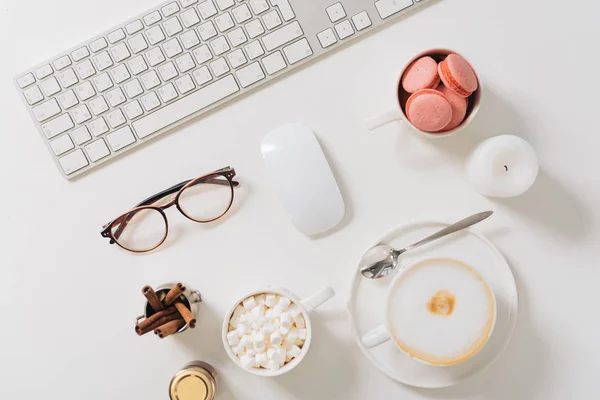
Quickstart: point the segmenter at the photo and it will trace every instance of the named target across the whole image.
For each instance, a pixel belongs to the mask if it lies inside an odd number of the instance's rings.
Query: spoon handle
[[[417,242],[405,248],[402,252],[414,249],[421,246],[448,235],[464,229],[473,225],[487,218],[493,214],[493,211],[486,211],[468,217],[445,228],[433,234],[428,237]]]

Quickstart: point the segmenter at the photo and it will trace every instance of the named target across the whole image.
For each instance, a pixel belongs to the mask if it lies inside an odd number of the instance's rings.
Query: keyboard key
[[[334,26],[337,33],[340,39],[344,39],[354,34],[354,30],[349,20],[346,20]]]
[[[177,3],[175,2],[174,2],[162,7],[161,11],[166,18],[178,12],[180,9]]]
[[[159,73],[163,81],[168,81],[168,80],[172,79],[178,75],[178,73],[173,62],[168,62],[158,68]]]
[[[224,36],[221,36],[210,42],[211,47],[215,55],[218,56],[228,51],[230,48]]]
[[[86,46],[83,47],[71,53],[71,55],[73,59],[74,62],[77,62],[83,59],[88,56],[90,54]]]
[[[107,135],[106,138],[110,146],[113,151],[117,151],[135,142],[136,140],[130,127],[127,126]]]
[[[103,117],[94,120],[89,123],[88,126],[92,134],[97,137],[109,131],[109,128],[105,121]]]
[[[162,41],[166,38],[160,26],[155,26],[145,31],[145,34],[148,40],[151,45],[156,45],[156,44],[161,42]]]
[[[270,51],[299,37],[303,35],[303,32],[301,28],[299,23],[296,21],[266,35],[261,39],[267,51]]]
[[[235,73],[242,87],[247,87],[265,78],[265,74],[257,61],[247,66],[236,71]]]
[[[41,125],[42,130],[48,139],[52,138],[74,127],[74,124],[70,116],[66,113],[53,120]]]
[[[59,71],[71,65],[71,61],[69,57],[68,56],[64,56],[53,62],[53,63],[55,70]]]
[[[107,91],[106,97],[111,106],[112,107],[116,107],[125,102],[126,98],[121,88],[116,88],[112,90],[108,92]]]
[[[79,103],[78,102],[78,100],[73,90],[68,90],[68,91],[61,93],[58,97],[59,102],[62,108],[66,110],[67,110]]]
[[[107,42],[104,38],[100,38],[90,43],[89,46],[90,50],[95,53],[100,51],[108,46]]]
[[[255,38],[259,36],[265,32],[263,27],[262,24],[259,19],[256,19],[252,21],[245,25],[246,30],[250,38]]]
[[[210,51],[209,47],[207,45],[203,45],[198,48],[194,50],[192,54],[193,54],[198,64],[201,64],[211,59],[212,59],[212,54]]]
[[[201,86],[206,83],[212,80],[212,76],[207,66],[204,66],[194,71],[193,72],[192,74],[198,86]]]
[[[111,154],[108,148],[103,139],[99,139],[89,144],[84,147],[91,161],[95,162]]]
[[[120,109],[116,109],[118,110],[113,111],[106,115],[106,120],[107,120],[110,127],[114,129],[115,128],[122,125],[126,122],[126,119],[124,115]]]
[[[232,68],[237,68],[247,62],[247,60],[242,50],[238,49],[229,53],[227,57]]]
[[[58,74],[58,78],[63,88],[68,88],[79,82],[79,81],[73,69],[69,68]]]
[[[180,0],[181,5],[185,8],[190,6],[198,2],[198,0]]]
[[[326,48],[336,43],[337,39],[333,31],[333,29],[329,28],[317,34],[318,39],[320,43],[323,48]]]
[[[170,83],[158,89],[158,93],[163,103],[166,103],[176,98],[178,95],[174,85]]]
[[[174,81],[177,88],[181,94],[184,94],[194,89],[196,87],[195,86],[192,79],[190,75],[186,75]]]
[[[163,44],[163,48],[167,57],[171,58],[181,53],[182,53],[183,50],[177,38],[168,41]]]
[[[110,49],[111,54],[116,62],[120,62],[130,57],[130,53],[125,43],[120,43]]]
[[[326,8],[326,11],[328,15],[331,22],[334,23],[346,17],[346,14],[344,9],[341,3],[339,2],[338,2]]]
[[[185,28],[189,28],[199,23],[200,19],[195,9],[192,8],[180,14],[180,17],[183,24]]]
[[[229,75],[224,78],[205,87],[154,112],[139,119],[132,124],[135,131],[140,138],[146,137],[165,128],[174,123],[229,96],[240,90],[232,75]]]
[[[100,53],[92,58],[93,61],[95,66],[98,71],[102,71],[112,66],[113,62],[107,51],[103,51],[105,52]]]
[[[267,73],[270,75],[272,75],[281,70],[285,68],[287,65],[280,51],[276,51],[268,56],[263,58],[262,61]]]
[[[282,24],[282,21],[278,14],[276,10],[272,10],[272,11],[264,15],[262,18],[265,25],[268,30],[271,30],[278,26]]]
[[[129,98],[134,98],[139,95],[143,93],[143,89],[138,79],[135,79],[131,81],[126,83],[123,87],[124,88],[126,93]]]
[[[182,56],[177,58],[175,61],[178,68],[181,73],[184,73],[194,68],[195,64],[193,60],[191,54],[187,53]]]
[[[283,51],[289,63],[289,64],[293,64],[312,55],[313,52],[307,40],[308,39],[302,39],[292,44],[283,48]]]
[[[78,75],[81,80],[84,80],[95,74],[96,72],[90,60],[89,59],[77,64],[75,68]]]
[[[69,175],[83,168],[89,164],[82,150],[78,149],[73,152],[63,157],[59,158],[59,162],[65,174]]]
[[[86,126],[83,126],[76,129],[71,132],[71,136],[77,145],[82,145],[82,144],[87,142],[87,141],[91,140],[91,136]]]
[[[29,105],[33,105],[41,101],[44,97],[41,91],[37,85],[36,85],[24,91],[23,94],[25,98]]]
[[[146,90],[149,90],[160,85],[160,80],[156,72],[156,71],[153,70],[141,76],[141,80]]]
[[[355,26],[357,31],[360,31],[368,27],[372,24],[367,12],[363,10],[363,12],[357,14],[352,17],[352,20]]]
[[[35,74],[38,79],[42,79],[52,74],[53,72],[52,67],[48,64],[46,64],[35,71]]]
[[[217,35],[217,32],[212,21],[208,21],[198,27],[198,31],[202,39],[206,41],[207,40]]]
[[[130,120],[132,120],[143,114],[143,111],[140,104],[137,100],[134,100],[123,107],[125,113]]]
[[[153,12],[145,16],[144,17],[143,19],[147,26],[150,26],[160,21],[162,18],[159,12],[157,11],[153,11]]]
[[[29,73],[24,76],[18,79],[17,78],[17,83],[19,86],[19,87],[23,89],[32,84],[35,82],[35,78],[34,78],[33,74]]]
[[[183,29],[177,17],[173,17],[163,23],[163,26],[167,35],[167,36],[171,37],[177,34],[183,30]]]
[[[125,28],[128,34],[132,35],[140,31],[144,28],[143,24],[140,19],[135,21],[127,25]]]
[[[106,101],[103,96],[99,96],[99,97],[92,100],[88,103],[89,107],[94,115],[97,116],[109,110],[109,107]]]
[[[229,72],[229,67],[227,63],[224,58],[223,59],[222,57],[215,60],[209,64],[212,71],[215,77],[218,77],[228,72]]]
[[[88,81],[74,88],[81,101],[84,101],[94,96],[95,96],[96,93],[91,83]]]
[[[125,38],[125,32],[121,29],[117,29],[116,31],[112,32],[109,34],[107,36],[108,41],[112,44],[116,43]]]
[[[237,47],[243,43],[247,42],[247,38],[242,28],[238,27],[227,34],[228,37],[230,42],[233,47]]]
[[[194,47],[200,43],[200,41],[195,31],[191,30],[186,32],[179,37],[183,46],[186,50],[188,50]]]
[[[233,20],[229,12],[227,12],[215,17],[215,22],[220,32],[224,32],[231,28],[235,25]]]
[[[148,48],[148,45],[143,35],[139,34],[129,39],[128,38],[128,43],[131,49],[134,54],[137,54]]]
[[[208,19],[210,17],[214,15],[218,12],[212,0],[208,0],[203,2],[198,5],[198,9],[202,18],[204,19]]]
[[[252,17],[250,10],[246,4],[243,4],[238,7],[237,7],[232,10],[232,13],[235,19],[238,24],[242,23],[251,19]]]
[[[118,66],[117,67],[110,70],[110,74],[113,80],[116,84],[119,84],[125,81],[131,77],[131,76],[128,71],[126,65],[122,64]]]
[[[269,9],[269,5],[268,5],[266,0],[250,0],[249,2],[252,9],[255,14],[258,15],[268,10]]]
[[[273,6],[277,6],[282,15],[283,18],[286,22],[291,20],[296,17],[292,9],[288,0],[269,0]]]
[[[66,134],[50,142],[51,147],[55,155],[59,156],[72,149],[75,147],[71,139],[68,134]]]
[[[152,92],[147,95],[142,97],[141,100],[143,106],[146,111],[150,111],[160,106],[160,99],[159,101],[157,94],[154,92]]]
[[[107,72],[102,74],[97,76],[93,78],[93,81],[96,86],[96,89],[100,92],[102,92],[114,86]]]
[[[235,4],[235,1],[233,0],[216,0],[219,9],[223,11],[231,7]]]
[[[80,124],[91,119],[92,117],[91,113],[89,111],[88,107],[85,105],[80,105],[80,106],[76,108],[71,111],[71,116],[72,114],[73,118],[77,124]]]
[[[32,110],[38,122],[42,122],[60,113],[61,110],[58,103],[55,99],[51,99],[33,108]]]
[[[156,47],[145,53],[145,55],[147,59],[149,64],[153,67],[165,61],[166,59],[163,53],[159,47]],[[143,70],[147,69],[148,68],[144,68]],[[132,70],[133,72],[133,67]]]
[[[253,60],[260,56],[264,54],[264,51],[259,41],[254,41],[243,47],[251,61],[252,60]]]
[[[380,0],[375,2],[375,5],[379,14],[382,19],[384,19],[400,11],[409,7],[413,4],[412,0]]]

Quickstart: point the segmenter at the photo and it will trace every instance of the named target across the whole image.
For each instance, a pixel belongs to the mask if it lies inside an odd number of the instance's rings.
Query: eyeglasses
[[[103,226],[102,236],[110,239],[110,244],[116,244],[126,250],[139,253],[154,250],[164,242],[168,234],[168,222],[164,210],[174,205],[186,217],[194,222],[205,223],[211,222],[220,218],[230,209],[233,202],[234,194],[233,188],[240,184],[232,179],[237,175],[232,167],[227,167],[191,180],[187,180],[146,199],[130,210]],[[164,205],[157,204],[161,201],[168,200]],[[164,198],[175,195],[171,200]]]

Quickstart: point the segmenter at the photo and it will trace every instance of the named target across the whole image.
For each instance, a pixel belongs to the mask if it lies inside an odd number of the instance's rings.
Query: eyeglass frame
[[[139,203],[133,208],[102,226],[101,237],[110,238],[110,244],[115,244],[124,249],[136,253],[144,253],[154,250],[164,243],[168,235],[169,227],[168,220],[164,210],[165,210],[175,205],[179,212],[192,221],[200,223],[209,223],[221,218],[229,211],[233,203],[234,197],[234,187],[239,186],[239,182],[232,180],[236,175],[236,170],[228,166],[201,176],[181,182],[146,199]],[[192,186],[202,183],[225,184],[223,180],[214,180],[211,182],[208,178],[219,176],[226,178],[228,187],[230,185],[231,195],[230,200],[226,209],[218,216],[214,218],[206,220],[199,220],[193,218],[186,213],[179,203],[179,199],[183,191]],[[142,250],[137,250],[131,249],[125,246],[118,241],[120,235],[126,227],[128,222],[132,217],[127,220],[121,221],[128,216],[145,209],[158,211],[161,215],[165,223],[165,232],[158,244],[151,248]],[[159,206],[151,205],[171,194],[176,194],[174,198],[165,204]],[[113,235],[112,228],[118,221],[120,225]]]

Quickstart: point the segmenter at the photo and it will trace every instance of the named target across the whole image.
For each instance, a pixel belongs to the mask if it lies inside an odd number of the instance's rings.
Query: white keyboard
[[[194,117],[261,85],[282,74],[429,1],[427,0],[343,0],[339,2],[328,0],[171,0],[63,53],[19,75],[15,82],[39,131],[62,175],[69,180]]]

